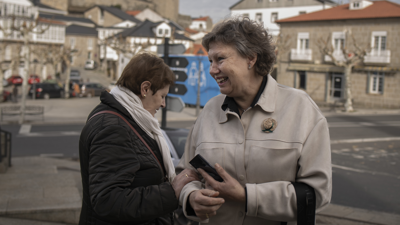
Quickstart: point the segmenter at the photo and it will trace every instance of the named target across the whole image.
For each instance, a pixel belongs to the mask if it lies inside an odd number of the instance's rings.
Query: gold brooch
[[[277,123],[276,120],[275,120],[271,118],[267,118],[269,119],[265,119],[262,123],[261,127],[263,132],[270,133],[272,133],[275,129],[277,127]]]

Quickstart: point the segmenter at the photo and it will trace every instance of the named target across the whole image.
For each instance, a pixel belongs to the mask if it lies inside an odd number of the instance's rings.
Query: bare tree
[[[30,43],[33,34],[42,34],[48,29],[50,25],[43,26],[39,22],[39,17],[32,21],[32,20],[25,18],[19,18],[18,20],[12,17],[11,26],[7,28],[0,27],[0,31],[1,29],[5,35],[10,35],[12,31],[22,36],[24,45],[24,54],[25,58],[24,63],[25,72],[23,75],[22,94],[21,109],[21,113],[19,121],[20,125],[24,122],[25,114],[25,110],[27,90],[27,83],[29,71],[30,62],[29,58],[30,54],[29,41]]]
[[[323,55],[327,55],[331,58],[334,65],[344,68],[345,86],[345,111],[350,112],[354,111],[352,104],[352,96],[351,87],[352,89],[351,80],[352,68],[362,62],[363,62],[365,56],[370,50],[367,48],[362,48],[358,45],[357,41],[354,36],[351,32],[351,30],[345,30],[345,40],[350,39],[352,41],[346,41],[345,45],[341,46],[341,52],[344,58],[340,59],[334,55],[335,48],[332,43],[330,34],[325,41],[322,37],[318,41],[318,46]]]
[[[4,42],[0,42],[0,53],[3,57],[0,58],[0,81],[2,82],[4,78],[4,73],[2,67],[3,63],[5,60],[5,54],[4,54],[7,47],[7,44]],[[0,87],[0,99],[3,100],[3,85],[1,82]]]
[[[76,49],[74,49],[69,46],[63,46],[61,49],[60,53],[60,57],[62,61],[66,64],[66,72],[65,70],[66,76],[64,90],[64,96],[65,98],[69,98],[69,84],[70,80],[71,64],[71,58],[74,56],[79,55],[79,51]]]
[[[38,59],[39,65],[39,70],[42,75],[42,80],[44,80],[47,78],[45,73],[44,75],[43,72],[43,68],[50,62],[51,57],[49,57],[49,52],[51,52],[48,47],[40,46],[42,47],[37,47],[31,50],[31,52],[35,54],[39,60]]]
[[[275,47],[276,62],[279,68],[277,68],[279,72],[281,63],[280,63],[283,59],[284,54],[290,49],[290,45],[291,37],[292,36],[280,33],[275,37],[274,43]],[[275,68],[273,67],[270,73],[272,73]]]

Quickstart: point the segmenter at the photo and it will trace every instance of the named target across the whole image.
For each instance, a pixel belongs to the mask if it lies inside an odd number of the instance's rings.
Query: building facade
[[[279,0],[242,0],[230,7],[231,15],[234,16],[240,16],[247,17],[260,23],[264,24],[264,27],[267,28],[270,33],[275,36],[279,34],[279,27],[275,21],[304,14],[329,8],[335,5],[334,1],[326,0]]]
[[[278,21],[281,29],[281,35],[287,37],[289,48],[284,52],[279,52],[280,56],[277,65],[277,79],[279,83],[304,90],[317,102],[326,102],[331,103],[345,99],[345,90],[344,67],[336,66],[328,55],[322,54],[321,48],[326,44],[333,49],[333,57],[340,62],[352,57],[350,52],[346,58],[343,54],[343,47],[350,50],[357,48],[365,50],[367,53],[362,62],[354,66],[351,73],[351,89],[353,97],[353,105],[361,107],[386,108],[400,108],[400,48],[400,5],[386,1],[379,1],[351,0],[349,4],[339,6],[329,9],[309,14]]]

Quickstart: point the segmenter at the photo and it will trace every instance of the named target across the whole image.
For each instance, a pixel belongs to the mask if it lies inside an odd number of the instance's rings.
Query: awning
[[[344,72],[344,68],[342,67],[332,65],[320,64],[304,64],[296,63],[292,63],[290,64],[289,65],[288,70],[298,71],[302,71],[321,72],[337,72],[342,73]]]

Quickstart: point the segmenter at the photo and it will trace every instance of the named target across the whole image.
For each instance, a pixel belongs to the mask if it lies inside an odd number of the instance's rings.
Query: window
[[[299,15],[307,14],[306,13],[306,11],[299,11]]]
[[[162,36],[163,34],[163,30],[161,29],[158,30],[158,35]]]
[[[166,37],[167,36],[169,35],[169,29],[165,29],[164,32]],[[200,25],[202,25],[201,23]]]
[[[302,33],[298,33],[298,47],[297,45],[298,50],[302,50],[309,49],[309,34],[308,32],[304,32]]]
[[[298,71],[300,83],[299,81],[299,88],[302,89],[306,90],[306,71]]]
[[[86,58],[90,60],[92,55],[92,54],[89,50],[88,54],[88,58]]]
[[[333,32],[332,39],[332,43],[335,51],[340,51],[344,48],[345,44],[345,33],[343,32]]]
[[[278,0],[268,0],[271,2],[278,2]]]
[[[261,24],[262,22],[262,13],[257,13],[256,12],[255,21]]]
[[[92,50],[93,46],[93,39],[88,39],[87,42],[87,48],[88,50]]]
[[[384,81],[384,73],[382,72],[372,72],[369,77],[369,86],[370,84],[369,91],[371,93],[377,94],[381,94],[383,93]]]
[[[9,46],[6,46],[5,51],[5,60],[9,61],[9,59],[10,61],[12,57],[11,54],[12,56],[12,51],[11,46],[7,45]]]
[[[354,2],[353,4],[353,8],[359,8],[360,6],[360,2]]]
[[[74,49],[75,47],[75,38],[70,38],[70,45],[71,49]]]
[[[271,22],[274,23],[277,19],[278,21],[278,13],[277,12],[273,12],[272,14],[271,12]]]
[[[244,13],[243,15],[242,13],[243,18],[249,18],[249,14],[248,13]]]
[[[385,31],[379,31],[377,32],[373,32],[372,35],[372,41],[371,45],[372,49],[373,49],[378,53],[379,53],[386,50],[386,42],[387,32]]]

